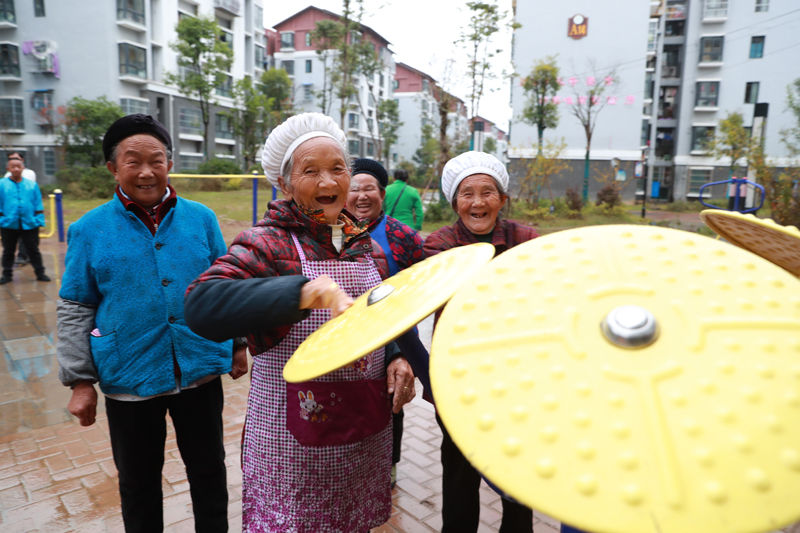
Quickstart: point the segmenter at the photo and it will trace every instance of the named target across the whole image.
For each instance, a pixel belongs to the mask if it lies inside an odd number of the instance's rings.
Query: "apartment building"
[[[328,50],[319,55],[310,34],[315,28],[317,22],[323,20],[340,20],[340,16],[330,11],[310,6],[273,26],[280,40],[274,57],[276,67],[285,69],[294,83],[294,104],[297,112],[322,112],[332,117],[340,123],[342,103],[334,92],[323,98],[322,92],[330,83],[330,72],[334,67],[335,50]],[[381,159],[382,138],[380,134],[380,125],[377,120],[377,106],[382,100],[392,98],[392,84],[394,69],[393,53],[389,49],[390,43],[370,27],[361,24],[359,31],[346,36],[351,41],[370,42],[382,64],[382,69],[369,78],[363,74],[358,74],[354,82],[358,93],[353,95],[345,103],[344,123],[339,124],[347,135],[350,153],[355,157],[365,157]]]
[[[170,130],[175,147],[175,171],[195,169],[201,160],[204,152],[200,111],[196,104],[165,83],[165,73],[178,71],[176,53],[168,46],[175,38],[174,27],[183,16],[213,15],[222,27],[224,39],[234,50],[234,61],[228,73],[228,81],[217,89],[218,106],[214,108],[209,126],[214,135],[208,154],[232,158],[238,157],[238,149],[228,122],[219,112],[233,105],[230,92],[233,81],[247,75],[258,76],[264,67],[266,47],[261,0],[85,0],[80,2],[3,0],[0,4],[0,115],[3,119],[0,128],[1,158],[9,149],[25,151],[27,165],[38,173],[41,183],[53,182],[56,170],[56,138],[53,125],[58,121],[58,109],[75,96],[91,99],[103,96],[120,104],[126,113],[151,113]]]
[[[393,168],[399,161],[411,161],[415,153],[422,145],[423,126],[430,125],[432,129],[432,135],[438,139],[440,119],[439,112],[439,103],[437,97],[439,90],[433,77],[404,63],[397,63],[394,75],[394,97],[398,104],[399,116],[403,124],[398,131],[398,139],[392,148],[392,164]]]

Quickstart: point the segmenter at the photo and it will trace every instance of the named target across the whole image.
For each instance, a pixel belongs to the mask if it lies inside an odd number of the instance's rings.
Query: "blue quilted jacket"
[[[0,179],[0,227],[7,228],[29,230],[45,226],[45,221],[41,193],[37,183],[24,178],[18,184],[9,177]]]
[[[215,343],[194,334],[185,323],[183,310],[184,294],[188,285],[227,250],[214,213],[202,204],[180,198],[159,225],[155,235],[132,213],[127,211],[117,197],[87,213],[69,228],[65,271],[59,296],[63,299],[97,307],[96,326],[101,336],[90,337],[92,356],[100,378],[100,388],[105,394],[125,393],[146,397],[175,389],[173,354],[181,372],[181,386],[186,386],[206,376],[224,374],[231,370],[232,342]]]

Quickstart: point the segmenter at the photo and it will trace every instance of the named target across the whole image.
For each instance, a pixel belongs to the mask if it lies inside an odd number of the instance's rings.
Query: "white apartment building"
[[[440,121],[436,82],[431,76],[404,63],[397,63],[394,75],[394,97],[398,104],[400,120],[403,124],[398,131],[398,139],[392,148],[392,168],[401,161],[412,161],[417,150],[421,148],[423,127],[429,124],[432,128],[432,134],[434,138],[439,138],[439,127]]]

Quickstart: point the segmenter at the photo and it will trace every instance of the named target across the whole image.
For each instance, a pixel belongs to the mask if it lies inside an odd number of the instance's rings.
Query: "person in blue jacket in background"
[[[204,339],[191,331],[184,320],[184,294],[189,284],[227,250],[214,212],[201,204],[180,198],[168,183],[172,146],[168,131],[149,115],[133,114],[118,120],[108,129],[102,143],[105,159],[118,184],[114,198],[83,216],[69,227],[66,263],[58,305],[58,355],[61,382],[73,390],[68,409],[85,427],[95,423],[97,404],[96,382],[104,394],[113,455],[119,474],[122,515],[127,533],[163,531],[162,469],[164,461],[167,412],[174,423],[178,447],[186,467],[197,532],[224,532],[228,530],[227,509],[228,501],[222,419],[223,395],[220,374],[230,373],[234,380],[247,372],[247,356],[243,338],[219,343]]]

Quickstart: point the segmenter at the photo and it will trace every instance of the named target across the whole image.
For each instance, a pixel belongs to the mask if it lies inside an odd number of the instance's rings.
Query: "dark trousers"
[[[42,259],[39,249],[39,228],[28,230],[5,228],[0,228],[0,238],[2,239],[3,251],[2,259],[3,277],[11,278],[13,275],[14,260],[18,242],[24,243],[30,261],[37,275],[44,274],[45,270],[43,266]]]
[[[442,533],[475,533],[479,525],[480,505],[479,492],[481,480],[480,474],[468,461],[454,443],[437,415],[436,419],[443,433],[443,440],[441,446],[441,461],[443,468],[443,501],[442,514],[443,522]],[[518,503],[502,499],[503,516],[499,533],[533,533],[533,511]]]
[[[27,261],[28,259],[27,252],[24,243],[24,241],[20,241],[18,245],[17,259]]]
[[[224,402],[221,379],[217,378],[209,383],[179,393],[136,402],[120,401],[106,398],[106,407],[114,460],[119,473],[119,483],[123,517],[126,533],[153,533],[163,531],[162,467],[164,463],[167,411],[173,420],[179,450],[187,471],[195,519],[195,532],[228,532],[227,510],[228,498],[224,458],[222,412]]]
[[[392,413],[393,429],[392,456],[392,464],[395,465],[401,460],[401,443],[402,443],[404,411],[401,409],[399,413]]]

